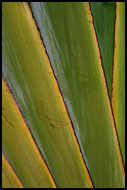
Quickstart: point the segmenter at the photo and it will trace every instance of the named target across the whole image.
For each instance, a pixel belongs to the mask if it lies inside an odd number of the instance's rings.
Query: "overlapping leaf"
[[[114,112],[116,124],[117,129],[120,143],[122,153],[124,162],[125,165],[125,4],[123,1],[122,3],[118,2],[117,4],[116,2],[116,14],[115,33],[115,38],[114,43],[115,41],[114,48],[114,58],[113,77],[113,84],[112,89],[113,87],[112,96],[112,104]]]
[[[27,121],[39,147],[49,167],[58,187],[91,187],[92,185],[76,139],[73,129],[60,93],[46,54],[41,40],[29,8],[28,4],[10,3],[5,3],[3,7],[3,72],[10,86]],[[6,143],[6,150],[9,155],[8,146]],[[27,182],[27,177],[23,179]],[[23,171],[21,175],[24,175]],[[6,129],[3,133],[5,134]],[[15,164],[13,160],[13,165]]]
[[[30,3],[31,8],[27,3],[3,3],[2,15],[3,15],[2,37],[3,49],[3,73],[8,82],[11,89],[29,125],[33,135],[42,153],[58,187],[92,187],[92,181],[95,187],[124,187],[124,171],[121,159],[120,151],[112,114],[103,70],[94,26],[89,3],[88,2],[72,3],[35,3]],[[19,158],[21,164],[15,163],[15,159],[9,147],[13,148],[5,139],[3,148],[6,152],[15,167],[19,173],[22,162]],[[25,179],[25,173],[22,171],[21,179],[27,184],[28,178]],[[105,44],[102,50],[104,56]],[[110,62],[113,53],[111,51]],[[31,9],[34,17],[32,19]],[[30,169],[26,167],[27,173]],[[27,156],[29,160],[29,152]],[[35,184],[31,186],[37,185],[35,180]],[[2,133],[5,135],[5,131]]]

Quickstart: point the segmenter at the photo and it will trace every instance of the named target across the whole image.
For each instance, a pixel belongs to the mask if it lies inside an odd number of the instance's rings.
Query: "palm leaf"
[[[23,186],[19,179],[16,175],[11,166],[6,158],[4,154],[2,154],[2,184],[3,188],[23,188]]]
[[[124,162],[125,164],[125,3],[116,3],[116,14],[115,33],[115,37],[114,58],[113,77],[113,83],[112,102],[113,107],[116,123],[116,125],[119,137],[120,144]]]
[[[3,75],[7,82],[5,86],[11,88],[10,96],[3,95],[2,106],[6,108],[6,114],[7,120],[17,126],[21,123],[20,119],[26,123],[20,126],[24,132],[26,128],[28,131],[21,135],[18,128],[13,132],[3,115],[3,150],[25,187],[94,187],[124,187],[124,171],[117,133],[112,109],[108,95],[108,92],[101,60],[101,54],[104,49],[99,49],[99,46],[96,33],[89,2],[79,3],[44,3],[30,3],[30,5],[26,3],[3,3],[2,14],[3,18],[2,33],[3,55],[3,68],[2,66]],[[17,138],[13,139],[16,133],[20,138],[29,143],[29,148],[26,146],[21,147],[21,144],[16,144]],[[20,157],[18,151],[19,150],[26,155],[26,160],[23,160],[24,156]],[[33,136],[30,141],[26,135],[28,132]],[[36,160],[34,165],[29,168],[29,164],[34,162],[31,160]],[[20,115],[18,110],[17,115],[14,114],[16,109],[20,109]],[[5,135],[8,130],[8,140],[6,140]],[[13,99],[12,106],[8,107],[11,103],[10,99]],[[113,39],[111,32],[109,40],[112,43],[110,39]],[[30,150],[35,152],[31,155]],[[29,125],[29,130],[25,126]],[[40,167],[39,169],[33,167]]]
[[[3,150],[6,155],[11,162],[17,174],[19,174],[21,181],[23,181],[24,186],[41,187],[55,187],[55,185],[51,178],[50,174],[43,160],[42,160],[38,150],[27,127],[17,106],[10,91],[9,90],[3,78],[2,83],[2,102],[3,110],[2,121],[3,123],[2,134]],[[29,170],[29,172],[26,171]]]
[[[113,2],[103,3],[105,2],[101,2],[95,3],[97,2],[91,2],[91,9],[93,16],[95,27],[98,39],[102,57],[102,62],[106,78],[108,90],[108,92],[111,100],[112,94],[111,96],[112,90],[112,70],[113,58],[114,40],[115,21],[115,3]],[[101,23],[103,24],[100,24]]]

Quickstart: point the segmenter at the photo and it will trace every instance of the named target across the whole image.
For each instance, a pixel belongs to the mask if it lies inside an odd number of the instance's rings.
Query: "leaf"
[[[16,175],[9,163],[5,157],[3,153],[2,154],[2,188],[23,188],[23,185],[22,184]]]
[[[112,90],[112,66],[113,62],[114,36],[115,17],[115,2],[90,2],[92,14],[93,14],[94,22],[95,27],[99,43],[100,51],[101,49],[102,62],[106,77],[107,84],[108,88],[108,92],[111,100]]]
[[[2,81],[2,109],[3,107],[2,116],[2,147],[3,151],[7,156],[13,167],[23,183],[25,187],[55,187],[54,181],[53,180],[47,168],[47,167],[42,159],[38,150],[29,131],[15,102],[3,78]]]
[[[115,32],[115,38],[114,57],[113,78],[113,84],[112,89],[113,87],[112,96],[112,103],[115,119],[121,148],[123,159],[125,165],[125,3],[123,2],[117,2],[116,5],[116,13]]]
[[[3,8],[2,12],[3,16],[2,36],[3,42],[3,73],[8,82],[10,87],[14,94],[22,112],[30,127],[30,129],[34,137],[55,180],[58,187],[93,187],[86,167],[81,154],[70,120],[66,111],[64,103],[54,76],[47,56],[34,21],[27,3],[3,3]],[[23,182],[26,187],[32,187],[34,186],[39,187],[44,185],[39,184],[38,181],[39,171],[37,172],[38,168],[35,170],[33,183],[35,182],[36,184],[29,183],[30,178],[25,176],[25,167],[20,175]],[[9,142],[5,148],[6,138],[3,144],[3,148],[12,163],[12,155],[10,158],[9,154],[12,154],[11,150],[7,150]],[[31,156],[25,145],[24,154],[27,154],[27,159],[32,162],[35,158],[31,160]],[[21,167],[23,163],[20,157],[17,161],[17,166]],[[28,141],[27,137],[22,137],[23,141]],[[16,164],[15,158],[13,156],[13,165]],[[5,136],[7,129],[5,129],[2,134]],[[46,180],[41,180],[42,184]],[[33,146],[31,141],[29,145]],[[19,123],[18,118],[16,121]],[[18,151],[15,156],[18,155]],[[39,164],[37,160],[38,166]]]
[[[27,122],[41,152],[47,164],[58,187],[65,187],[69,188],[78,187],[92,187],[92,182],[95,187],[117,188],[125,186],[124,169],[122,164],[118,141],[115,128],[105,81],[104,71],[103,70],[92,18],[90,7],[88,2],[66,3],[41,3],[30,3],[34,18],[32,18],[30,7],[27,3],[3,3],[3,7],[2,14],[3,18],[2,22],[3,64],[3,73]]]
[[[49,57],[65,101],[80,143],[81,149],[85,159],[95,187],[113,187],[124,187],[124,171],[121,159],[118,142],[110,105],[104,76],[96,37],[90,10],[88,2],[66,3],[35,3],[30,3],[34,17],[36,21],[46,48]]]

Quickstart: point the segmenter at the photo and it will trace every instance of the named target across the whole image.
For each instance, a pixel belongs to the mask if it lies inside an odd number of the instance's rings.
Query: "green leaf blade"
[[[94,23],[100,48],[102,59],[103,66],[105,73],[107,83],[108,91],[110,97],[110,101],[112,97],[112,74],[113,60],[114,44],[114,40],[115,14],[115,3],[113,2],[105,2],[107,3],[101,2],[90,2],[92,14],[93,14]]]
[[[75,128],[76,133],[80,142],[81,149],[82,151],[94,183],[95,187],[124,187],[124,173],[119,150],[118,142],[112,116],[110,105],[100,61],[99,54],[95,40],[94,32],[90,30],[91,18],[85,16],[90,14],[87,8],[87,3],[68,3],[70,4],[62,3],[31,3],[32,10],[43,39],[58,81],[70,114]],[[99,148],[93,149],[94,146]],[[117,173],[116,170],[120,171]]]
[[[54,178],[58,187],[92,187],[91,180],[84,162],[69,119],[60,93],[46,54],[36,26],[27,3],[5,3],[3,7],[3,72],[16,99],[27,121],[39,147]]]
[[[121,2],[117,2],[119,3],[116,3],[116,16],[115,31],[114,58],[113,76],[113,80],[112,89],[113,87],[112,94],[112,104],[115,118],[118,135],[121,149],[122,154],[124,163],[125,165],[125,3]]]
[[[16,175],[10,164],[3,153],[2,154],[2,188],[24,188],[24,187],[19,179]]]
[[[25,122],[20,112],[6,83],[4,79],[2,79],[2,132],[2,151],[7,155],[9,160],[17,174],[26,188],[35,187],[51,188],[55,188],[56,186],[46,165],[40,154],[38,149],[35,144],[28,128],[27,127]],[[9,178],[11,178],[11,175],[8,175]],[[16,189],[16,184],[14,184],[14,185]],[[4,162],[6,160],[3,160],[3,164]],[[7,166],[7,162],[6,165],[4,166]]]

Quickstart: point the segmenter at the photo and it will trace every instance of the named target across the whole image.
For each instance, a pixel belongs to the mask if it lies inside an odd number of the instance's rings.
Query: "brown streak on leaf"
[[[15,128],[15,127],[7,118],[3,113],[3,116],[8,123],[10,126],[11,124],[11,127]]]

